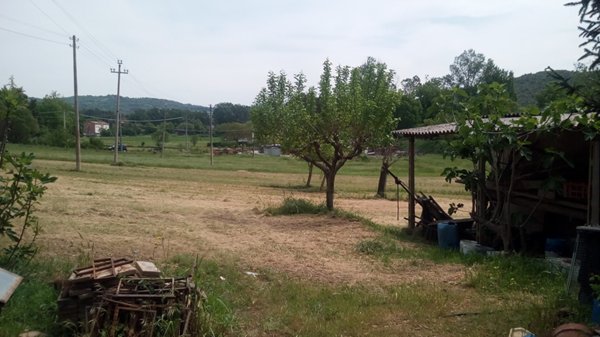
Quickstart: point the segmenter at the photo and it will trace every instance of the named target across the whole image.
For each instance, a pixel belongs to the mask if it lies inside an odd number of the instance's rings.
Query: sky
[[[580,47],[578,7],[564,7],[565,0],[329,0],[221,0],[217,1],[189,0],[164,1],[156,0],[0,0],[0,85],[8,84],[10,76],[31,97],[42,97],[55,91],[64,96],[73,96],[73,52],[69,38],[75,35],[77,40],[78,95],[115,95],[117,90],[117,74],[111,72],[119,59],[129,74],[122,75],[121,95],[129,97],[153,97],[206,106],[223,102],[251,105],[260,89],[265,86],[268,72],[304,73],[312,86],[318,83],[324,61],[328,59],[335,65],[360,66],[370,55],[396,72],[396,81],[417,75],[421,78],[443,76],[449,72],[449,66],[464,50],[473,49],[491,59],[500,67],[514,72],[515,76],[541,71],[548,67],[572,70],[582,52]]]

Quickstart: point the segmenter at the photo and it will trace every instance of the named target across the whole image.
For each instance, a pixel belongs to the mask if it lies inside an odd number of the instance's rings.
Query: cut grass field
[[[372,198],[377,181],[379,160],[355,160],[341,171],[337,183],[337,213],[326,213],[319,205],[325,196],[315,190],[299,188],[306,177],[306,164],[291,158],[254,157],[238,155],[215,157],[215,164],[211,169],[207,157],[168,153],[162,158],[150,153],[128,153],[121,156],[124,166],[111,166],[111,152],[83,151],[83,171],[75,173],[70,151],[38,147],[10,146],[9,151],[35,152],[40,159],[34,163],[37,167],[58,177],[42,200],[37,214],[43,227],[39,240],[41,250],[34,263],[19,270],[27,279],[0,315],[0,336],[13,336],[26,329],[39,329],[60,335],[62,331],[53,323],[56,310],[53,300],[57,294],[47,282],[67,275],[67,270],[92,258],[111,255],[154,260],[170,275],[183,275],[188,272],[196,255],[201,261],[196,281],[208,295],[204,308],[205,336],[396,336],[403,335],[436,336],[506,336],[511,327],[524,326],[540,335],[564,320],[584,320],[584,312],[564,292],[564,275],[549,268],[541,261],[518,257],[465,257],[455,252],[444,251],[402,233],[403,221],[396,221],[396,201]],[[445,183],[439,173],[448,163],[438,156],[418,157],[418,188],[437,197],[446,205],[452,201],[469,202],[460,185]],[[404,176],[406,163],[401,160],[393,166]],[[406,216],[406,204],[401,202],[401,215]]]

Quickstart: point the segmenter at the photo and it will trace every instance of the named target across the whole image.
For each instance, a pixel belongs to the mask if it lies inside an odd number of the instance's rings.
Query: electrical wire
[[[138,120],[126,119],[125,122],[132,123],[140,123],[159,122],[166,121],[179,120],[185,118],[183,117],[174,117],[172,118],[161,119],[153,120]]]
[[[129,73],[128,76],[129,77],[133,80],[134,84],[135,84],[147,94],[151,97],[158,97],[156,94],[148,90],[133,74]]]
[[[83,43],[78,44],[90,54],[98,60],[110,67],[111,65],[110,58],[118,59],[118,57],[104,44],[82,25],[79,22],[76,18],[72,15],[56,0],[52,0],[56,7],[64,13],[68,18],[72,22],[84,32],[90,39],[93,44],[97,47],[98,53]],[[124,79],[129,82],[128,78],[131,78],[132,82],[143,92],[152,97],[166,97],[170,96],[159,91],[160,95],[158,95],[153,91],[149,90],[139,79],[129,72],[129,76]],[[29,1],[50,19],[54,22],[49,15],[48,15],[31,0]]]
[[[70,20],[85,33],[90,37],[91,41],[98,46],[100,51],[104,52],[107,56],[112,57],[115,59],[119,59],[118,58],[113,52],[102,43],[91,33],[76,20],[74,16],[73,16],[60,5],[57,1],[53,0],[52,1]]]
[[[79,43],[78,46],[82,47],[84,51],[88,52],[91,56],[93,56],[96,60],[100,62],[104,65],[108,66],[110,69],[111,65],[106,59],[105,59],[96,53],[86,45],[81,43]]]
[[[13,33],[19,35],[20,35],[34,39],[53,43],[61,45],[69,45],[66,43],[57,41],[29,34],[17,31],[2,27],[0,27],[0,31],[1,30]]]
[[[44,28],[37,26],[33,25],[29,23],[12,18],[9,17],[2,14],[0,14],[0,18],[20,24],[32,28],[59,36],[63,38],[65,37],[64,34]]]
[[[129,123],[131,124],[140,123],[159,122],[176,120],[183,119],[183,117],[175,117],[173,118],[162,119],[150,120],[141,120],[119,119],[124,123]],[[116,121],[116,119],[114,118],[109,118],[90,115],[80,114],[80,116],[97,119],[109,121]]]
[[[55,25],[65,33],[65,34],[70,35],[70,34],[49,15],[37,5],[35,4],[33,0],[29,0],[31,4],[35,7],[51,21]]]

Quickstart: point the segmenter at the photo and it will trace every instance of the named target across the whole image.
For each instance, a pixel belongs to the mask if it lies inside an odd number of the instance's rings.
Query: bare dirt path
[[[279,203],[286,194],[279,189],[243,184],[244,179],[255,178],[262,173],[231,172],[233,184],[220,184],[212,171],[198,172],[200,177],[184,179],[180,175],[189,174],[189,170],[129,168],[126,182],[117,175],[100,178],[94,174],[58,174],[59,180],[51,186],[40,207],[40,220],[45,229],[39,239],[47,255],[60,255],[129,256],[138,258],[159,259],[182,253],[215,257],[223,254],[239,259],[248,271],[269,269],[302,278],[330,283],[353,283],[376,282],[386,284],[402,282],[458,282],[464,275],[463,266],[437,265],[421,261],[396,262],[390,265],[356,252],[355,247],[361,241],[379,235],[357,222],[321,216],[266,216],[260,211],[267,206]],[[396,202],[372,199],[337,199],[337,206],[370,218],[379,223],[400,225],[396,218]],[[322,194],[294,192],[294,196],[321,200]],[[402,203],[401,215],[406,216],[406,204]],[[100,171],[105,169],[98,165]]]

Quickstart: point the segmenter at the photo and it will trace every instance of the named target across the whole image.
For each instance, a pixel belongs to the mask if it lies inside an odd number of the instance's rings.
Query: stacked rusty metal
[[[63,282],[62,289],[58,302],[59,316],[62,320],[70,322],[80,331],[90,336],[154,336],[158,335],[181,336],[194,336],[198,329],[196,325],[200,293],[190,277],[172,278],[161,277],[161,272],[152,262],[123,259],[106,258],[94,260],[91,266],[75,269],[69,278]]]

